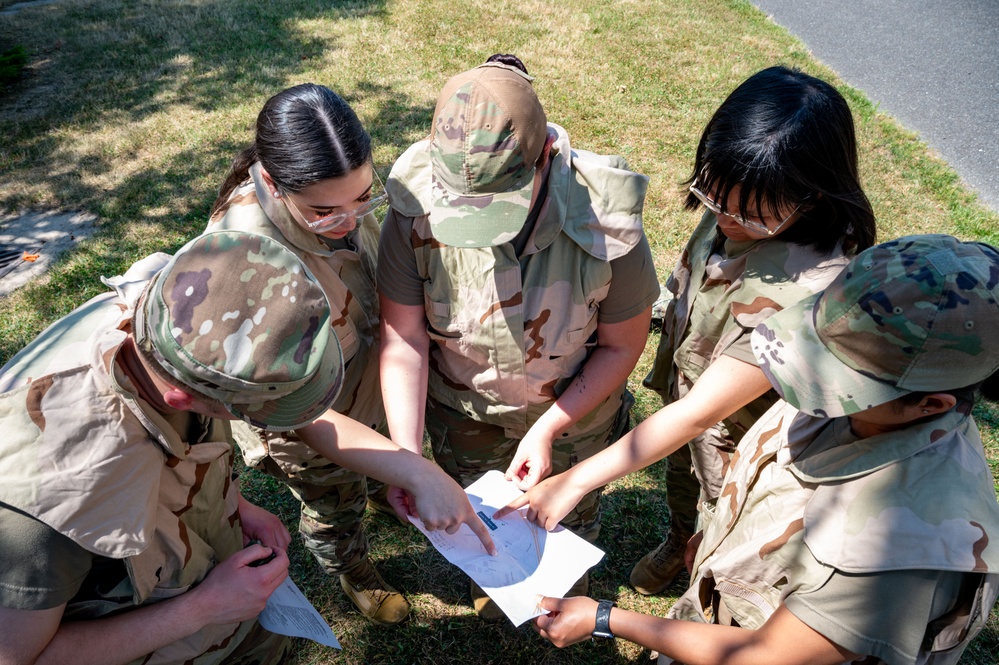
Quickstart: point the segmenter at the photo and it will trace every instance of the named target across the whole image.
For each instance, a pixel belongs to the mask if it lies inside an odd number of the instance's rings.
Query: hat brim
[[[839,417],[854,414],[901,397],[911,392],[862,373],[843,363],[820,339],[815,326],[815,313],[821,292],[777,313],[767,319],[754,330],[751,336],[751,345],[760,367],[776,390],[785,401],[807,414],[819,417]]]
[[[292,430],[308,425],[328,410],[339,395],[344,381],[344,367],[342,351],[336,335],[331,330],[321,363],[311,378],[298,389],[286,396],[260,403],[250,404],[226,404],[227,409],[235,416],[253,425],[269,431],[278,432]]]
[[[508,191],[485,194],[470,195],[451,192],[435,175],[432,179],[432,201],[429,212],[430,227],[434,238],[445,245],[457,247],[488,247],[500,245],[511,241],[519,234],[530,212],[535,169],[532,168],[522,182]]]

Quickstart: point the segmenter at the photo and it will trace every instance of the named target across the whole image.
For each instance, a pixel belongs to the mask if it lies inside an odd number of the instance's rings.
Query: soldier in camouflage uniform
[[[999,509],[993,479],[971,411],[977,383],[995,399],[999,364],[999,249],[946,236],[912,236],[880,245],[860,254],[825,291],[768,319],[753,332],[752,348],[782,399],[759,420],[739,444],[714,511],[705,516],[702,538],[694,558],[691,586],[669,612],[672,622],[611,609],[610,626],[615,633],[661,652],[660,662],[732,662],[777,664],[785,662],[955,664],[986,621],[999,593]],[[579,641],[594,624],[594,607],[576,599],[543,601],[542,606],[560,613],[555,621],[540,617],[538,627],[559,645]],[[747,630],[725,631],[685,622],[713,623]]]
[[[684,398],[715,362],[755,364],[749,344],[749,332],[767,316],[823,289],[847,262],[849,253],[868,247],[875,238],[873,213],[859,185],[852,119],[845,101],[830,85],[802,73],[778,67],[759,72],[738,87],[717,111],[702,134],[686,206],[707,208],[666,285],[673,296],[663,320],[663,331],[653,368],[644,384],[660,393],[666,405],[677,404],[684,410],[693,409]],[[695,529],[698,506],[715,502],[729,460],[743,434],[778,398],[760,374],[756,375],[762,394],[750,394],[751,385],[712,378],[700,388],[714,388],[707,401],[728,406],[721,419],[668,458],[667,487],[671,522],[668,538],[634,565],[631,583],[643,595],[662,592],[682,568],[685,543]]]
[[[386,197],[371,160],[371,140],[347,102],[327,88],[309,83],[283,90],[266,102],[257,119],[256,141],[236,158],[213,209],[207,230],[234,229],[268,235],[294,252],[318,279],[334,311],[333,325],[344,354],[345,384],[333,407],[336,412],[385,433],[378,373],[378,300],[375,289],[375,261],[380,229],[372,212]],[[325,459],[290,432],[240,436],[241,451],[245,462],[286,483],[301,505],[299,530],[305,544],[328,574],[338,576],[345,593],[364,615],[378,624],[395,624],[406,618],[410,607],[404,596],[383,580],[368,558],[369,545],[361,524],[369,494],[382,486]]]
[[[264,428],[291,429],[325,413],[342,384],[342,358],[323,291],[294,255],[265,237],[230,232],[206,235],[187,245],[146,286],[148,275],[131,278],[151,264],[164,264],[154,255],[124,278],[111,281],[117,292],[98,296],[49,328],[0,371],[0,420],[4,433],[0,447],[0,619],[16,644],[0,636],[0,661],[15,652],[32,657],[43,652],[54,662],[87,662],[112,651],[122,660],[146,663],[285,663],[287,639],[265,632],[254,620],[268,596],[286,576],[289,535],[277,517],[243,500],[232,477],[233,451],[229,420],[239,417]],[[273,552],[276,559],[253,569],[248,564]],[[243,550],[250,536],[264,543]],[[141,615],[128,610],[149,605]]]
[[[288,642],[262,629],[254,620],[270,594],[287,575],[289,533],[277,517],[243,499],[233,473],[233,421],[240,420],[271,432],[293,429],[325,458],[401,487],[429,529],[455,529],[466,523],[494,553],[486,527],[473,512],[462,489],[431,462],[407,453],[357,421],[329,417],[343,382],[343,357],[333,329],[328,302],[314,275],[280,243],[262,235],[225,231],[205,234],[182,248],[173,259],[157,254],[136,264],[125,276],[106,281],[116,292],[98,296],[51,326],[0,371],[0,503],[0,661],[43,655],[53,662],[94,662],[112,652],[118,663],[286,663]],[[272,553],[275,560],[256,567],[249,565]],[[263,543],[244,548],[251,538]]]
[[[465,486],[490,469],[501,470],[525,489],[550,473],[560,473],[603,449],[624,427],[631,400],[624,385],[643,348],[658,286],[641,220],[647,178],[628,170],[625,160],[572,149],[564,129],[548,122],[522,63],[507,56],[451,78],[438,98],[431,137],[410,147],[395,163],[387,183],[391,207],[383,227],[378,280],[382,304],[382,386],[392,440],[415,452],[421,449],[425,422],[436,461]],[[565,525],[592,542],[599,531],[599,489],[579,499]],[[482,595],[474,602],[484,617],[493,614]]]

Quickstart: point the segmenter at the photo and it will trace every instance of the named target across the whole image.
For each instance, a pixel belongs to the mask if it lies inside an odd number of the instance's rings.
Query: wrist
[[[614,601],[606,600],[599,600],[597,606],[595,616],[595,625],[591,635],[595,637],[607,639],[614,638],[615,636],[610,627],[610,622],[611,610],[615,605]]]

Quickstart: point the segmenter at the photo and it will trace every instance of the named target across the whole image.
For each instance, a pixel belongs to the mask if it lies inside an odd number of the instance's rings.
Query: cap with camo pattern
[[[438,99],[429,149],[432,167],[432,202],[429,219],[434,237],[442,243],[453,246],[481,247],[498,245],[513,239],[521,229],[529,214],[536,163],[545,144],[547,129],[546,115],[531,85],[532,78],[516,68],[499,63],[487,63],[449,79]]]
[[[963,242],[944,234],[903,237],[868,249],[855,257],[825,291],[769,318],[752,333],[752,347],[761,367],[784,400],[808,414],[829,417],[849,415],[918,391],[946,391],[973,385],[991,376],[999,367],[999,250],[983,243]]]
[[[199,393],[222,402],[232,414],[252,424],[273,431],[293,429],[309,423],[329,408],[343,383],[343,361],[340,346],[331,326],[329,305],[321,286],[295,255],[278,242],[261,235],[232,231],[206,233],[184,246],[151,281],[132,321],[136,343],[154,358],[166,373]]]

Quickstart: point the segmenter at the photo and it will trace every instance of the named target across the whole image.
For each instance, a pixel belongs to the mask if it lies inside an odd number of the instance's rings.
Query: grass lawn
[[[857,122],[864,184],[877,212],[881,240],[911,233],[939,232],[999,244],[999,217],[982,207],[955,174],[915,137],[811,57],[804,47],[744,0],[579,0],[575,2],[443,0],[61,0],[0,17],[0,51],[20,43],[30,53],[25,75],[0,96],[0,210],[53,209],[90,211],[99,217],[99,232],[56,265],[47,279],[0,300],[0,364],[50,322],[104,289],[97,277],[117,274],[151,251],[173,251],[204,228],[209,206],[234,154],[251,140],[254,117],[267,97],[290,85],[311,81],[331,86],[350,101],[374,138],[376,165],[384,176],[401,151],[428,132],[436,94],[446,79],[497,52],[513,52],[525,60],[550,119],[568,129],[574,147],[622,155],[651,181],[644,219],[661,278],[666,277],[696,220],[682,209],[678,183],[688,175],[699,130],[726,94],[751,73],[775,63],[791,64],[837,84],[851,104]],[[415,604],[411,619],[397,628],[377,628],[363,620],[296,542],[292,555],[294,579],[329,620],[345,648],[341,654],[303,643],[301,663],[401,663],[424,662],[542,663],[645,662],[648,654],[626,641],[586,643],[559,652],[526,628],[480,622],[470,609],[465,578],[437,555],[417,532],[381,515],[368,515],[367,527],[378,568]],[[601,543],[608,555],[593,573],[591,594],[639,611],[664,614],[683,588],[681,580],[663,598],[640,598],[626,584],[631,564],[660,540],[665,519],[661,463],[609,486]],[[280,485],[253,472],[245,474],[247,495],[281,515],[294,532],[298,509]],[[962,664],[999,662],[999,614],[993,612],[990,626],[965,653]],[[993,468],[999,473],[999,409],[982,405],[979,414]],[[633,375],[639,419],[655,410],[658,398],[637,387],[649,364],[657,340],[653,332],[645,358]]]

